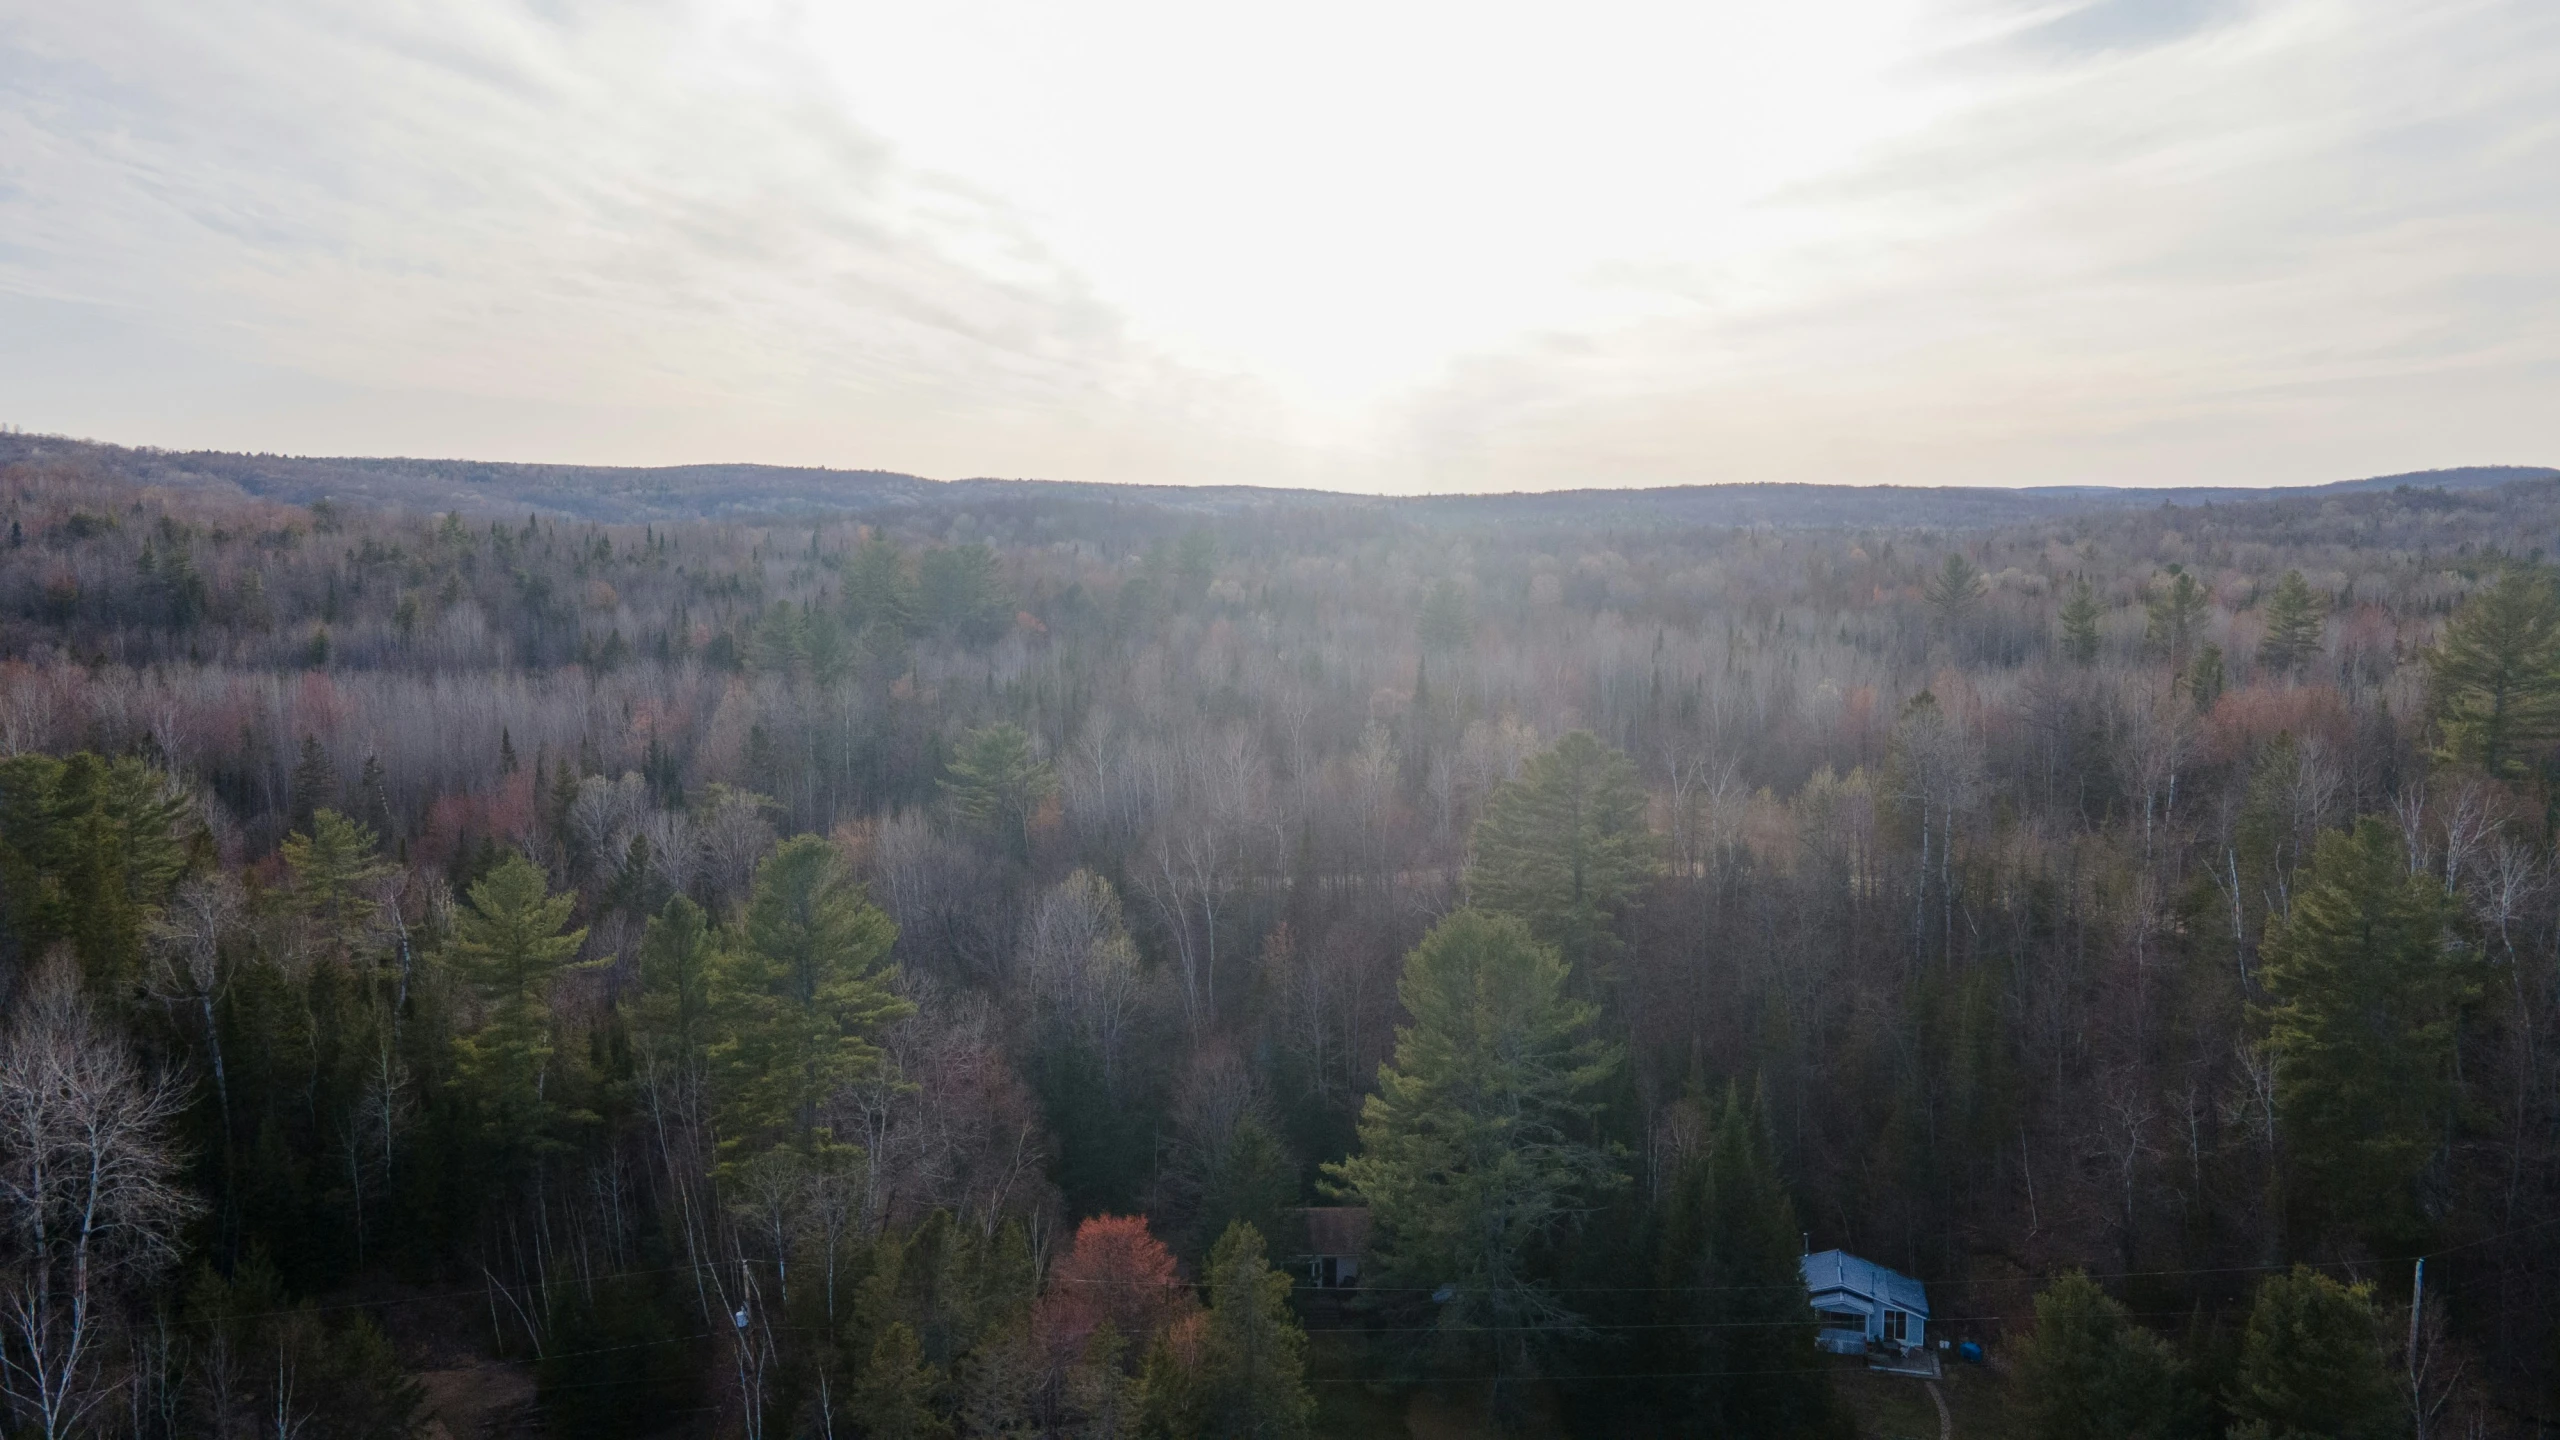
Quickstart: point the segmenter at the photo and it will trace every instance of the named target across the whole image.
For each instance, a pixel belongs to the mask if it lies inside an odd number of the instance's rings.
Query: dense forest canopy
[[[612,524],[142,484],[122,452],[21,446],[0,473],[0,1268],[7,1413],[30,1435],[410,1434],[426,1411],[419,1380],[492,1362],[529,1374],[549,1434],[1350,1435],[1399,1396],[1461,1391],[1491,1425],[1600,1435],[1843,1433],[1795,1270],[1800,1249],[1844,1248],[1926,1280],[1940,1330],[1992,1348],[2035,1435],[2536,1433],[2560,1412],[2560,893],[2552,866],[2560,800],[2560,481],[2362,490],[2194,506],[2094,504],[1990,523],[1707,524],[1595,506],[1209,505],[1016,489],[881,512]],[[1300,1264],[1307,1206],[1368,1209],[1370,1283],[1331,1292]]]

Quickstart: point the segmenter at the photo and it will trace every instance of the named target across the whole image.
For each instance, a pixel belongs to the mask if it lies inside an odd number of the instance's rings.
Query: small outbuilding
[[[1823,1350],[1855,1355],[1876,1347],[1905,1352],[1925,1348],[1929,1303],[1921,1281],[1837,1249],[1803,1256],[1801,1266],[1810,1301],[1821,1322],[1816,1341]]]
[[[1311,1284],[1320,1288],[1350,1288],[1360,1284],[1360,1262],[1368,1241],[1370,1229],[1370,1211],[1365,1207],[1310,1207],[1303,1211],[1309,1252],[1303,1257]]]

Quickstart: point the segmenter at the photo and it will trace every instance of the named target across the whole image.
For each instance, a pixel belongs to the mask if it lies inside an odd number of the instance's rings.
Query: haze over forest
[[[2560,1431],[2560,46],[2552,0],[1818,0],[1797,4],[879,0],[0,0],[0,1437],[19,1440],[2549,1440]]]
[[[2459,469],[2267,495],[1761,487],[1419,500],[709,467],[645,471],[157,452],[14,434],[0,440],[0,1154],[11,1168],[9,1405],[34,1434],[409,1434],[913,1435],[1896,1434],[1930,1418],[1921,1384],[1816,1353],[1797,1253],[1839,1247],[1922,1280],[1934,1336],[1984,1349],[1937,1381],[1962,1434],[2529,1434],[2551,1414],[2560,1276],[2560,892],[2550,858],[2560,687],[2560,471]],[[1359,1286],[1326,1287],[1310,1219],[1357,1212]],[[117,1226],[81,1243],[57,1222],[96,1196]]]

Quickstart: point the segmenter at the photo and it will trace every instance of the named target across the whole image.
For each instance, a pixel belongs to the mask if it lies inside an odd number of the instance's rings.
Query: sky
[[[744,461],[1097,481],[1272,484],[1397,493],[1762,481],[1934,484],[2296,484],[2459,464],[2560,463],[2560,5],[2547,0],[1919,0],[1204,4],[1135,0],[776,3],[772,0],[0,0],[0,424],[168,448],[643,464]]]

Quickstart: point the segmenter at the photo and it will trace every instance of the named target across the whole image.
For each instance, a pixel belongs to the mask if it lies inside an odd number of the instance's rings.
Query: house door
[[[1907,1316],[1905,1312],[1897,1310],[1887,1310],[1883,1317],[1883,1339],[1890,1343],[1899,1344],[1905,1342]]]

